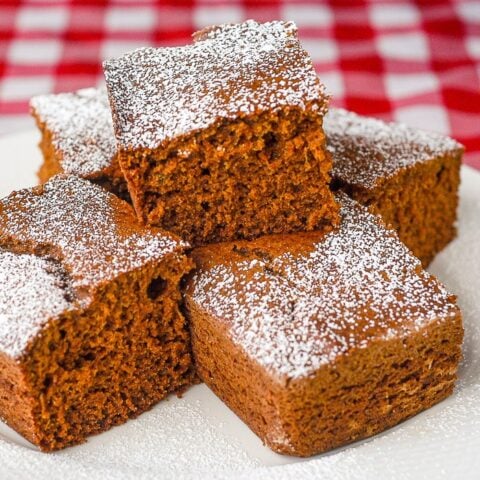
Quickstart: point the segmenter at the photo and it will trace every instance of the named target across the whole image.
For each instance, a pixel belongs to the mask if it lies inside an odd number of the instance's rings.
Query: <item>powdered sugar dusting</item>
[[[177,251],[181,252],[186,245],[172,235],[153,229],[145,228],[138,224],[130,206],[113,195],[88,181],[74,176],[58,175],[41,187],[12,193],[0,203],[0,245],[11,247],[18,243],[25,246],[26,251],[30,251],[32,247],[43,249],[61,263],[71,278],[72,286],[86,302],[87,295],[101,284],[113,279],[119,275],[141,267],[151,262],[160,260],[167,255]],[[16,295],[12,290],[9,295]]]
[[[105,89],[88,88],[71,93],[64,93],[38,96],[33,98],[30,105],[33,112],[52,134],[52,141],[61,159],[61,166],[64,172],[90,178],[94,178],[102,174],[104,170],[110,167],[115,158],[116,150],[111,114]]]
[[[297,40],[295,24],[276,21],[262,24],[250,20],[244,23],[214,27],[195,35],[195,44],[182,47],[153,49],[147,48],[136,50],[121,57],[104,63],[104,68],[119,146],[125,148],[157,148],[163,141],[210,126],[220,119],[232,119],[262,111],[277,110],[286,106],[317,109],[322,115],[326,107],[326,99],[323,89],[316,76],[310,59]]]
[[[371,117],[366,117],[341,109],[331,108],[324,121],[324,129],[328,140],[327,147],[333,157],[333,167],[332,176],[348,184],[370,189],[378,185],[381,181],[394,175],[401,169],[432,160],[438,157],[462,151],[463,146],[451,138],[435,133],[412,128],[400,123],[387,123]]]
[[[410,254],[394,233],[386,230],[379,220],[362,207],[342,196],[342,223],[340,230],[321,238],[316,233],[303,238],[301,248],[290,251],[288,246],[281,246],[279,251],[265,248],[274,258],[250,258],[232,263],[226,261],[199,270],[193,277],[193,301],[212,315],[226,323],[233,339],[256,361],[277,376],[292,378],[305,377],[354,348],[366,348],[374,340],[406,336],[423,328],[433,321],[441,321],[458,314],[458,310],[445,288],[421,268],[420,262]]]
[[[60,265],[50,260],[27,254],[19,255],[0,249],[0,350],[8,355],[15,357],[19,356],[28,343],[40,330],[48,320],[72,308],[69,298],[70,289],[67,278]]]

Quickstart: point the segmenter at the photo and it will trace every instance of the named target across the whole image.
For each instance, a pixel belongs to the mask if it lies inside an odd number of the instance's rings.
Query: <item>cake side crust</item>
[[[46,452],[81,443],[90,435],[100,433],[139,415],[150,408],[171,393],[182,391],[193,384],[195,380],[190,348],[190,336],[179,307],[181,297],[179,287],[180,280],[193,266],[186,257],[173,255],[159,264],[146,266],[136,271],[124,274],[97,291],[96,297],[87,309],[69,313],[46,326],[30,345],[21,360],[27,373],[31,395],[40,399],[34,410],[37,444]]]

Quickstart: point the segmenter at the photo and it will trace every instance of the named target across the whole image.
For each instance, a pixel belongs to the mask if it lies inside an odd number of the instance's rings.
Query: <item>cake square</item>
[[[327,234],[314,232],[264,237],[251,241],[239,241],[202,247],[191,252],[198,268],[188,281],[185,293],[187,316],[190,322],[194,358],[199,376],[270,448],[279,453],[306,457],[379,433],[440,401],[452,393],[461,352],[463,332],[461,314],[452,295],[431,275],[423,270],[420,263],[399,240],[394,231],[386,229],[379,217],[372,215],[362,206],[344,196],[340,198],[342,222],[339,230]]]
[[[114,195],[86,180],[60,174],[41,186],[17,192],[0,201],[0,418],[30,441],[46,452],[82,442],[87,435],[98,433],[138,415],[172,392],[182,391],[194,381],[189,332],[179,306],[181,302],[180,279],[194,266],[184,253],[188,245],[172,234],[139,225],[131,206]]]
[[[329,151],[333,158],[333,188],[341,190],[383,217],[384,222],[396,230],[400,238],[421,261],[424,267],[455,237],[460,174],[463,146],[449,137],[408,127],[399,123],[387,123],[374,118],[361,116],[345,110],[332,108],[325,119],[324,126]]]
[[[129,202],[127,186],[119,165],[110,109],[105,89],[88,88],[69,93],[42,95],[31,98],[30,111],[41,133],[41,140],[39,144],[44,160],[38,174],[40,182],[44,183],[56,174],[63,173],[75,175],[92,181]]]
[[[338,223],[338,207],[329,188],[331,161],[326,153],[322,124],[328,99],[306,52],[300,46],[295,25],[290,22],[258,23],[251,20],[244,23],[211,27],[194,35],[194,43],[185,47],[140,49],[103,63],[119,152],[119,159],[137,215],[147,224],[160,226],[179,235],[194,246],[239,238],[252,238],[268,233],[280,233],[328,228]]]

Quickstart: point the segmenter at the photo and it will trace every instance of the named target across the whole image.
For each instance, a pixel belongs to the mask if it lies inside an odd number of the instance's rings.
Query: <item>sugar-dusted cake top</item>
[[[17,254],[9,252],[0,248],[0,350],[9,356],[16,357],[20,355],[28,343],[41,329],[49,320],[74,307],[72,302],[73,294],[66,275],[60,264],[50,259],[40,257],[30,254]]]
[[[137,221],[132,208],[127,203],[88,181],[74,176],[58,175],[42,186],[15,192],[0,201],[0,247],[19,253],[34,253],[44,257],[52,257],[68,273],[72,287],[79,298],[88,302],[91,293],[99,286],[123,273],[129,272],[177,251],[183,251],[186,244],[173,235],[162,231],[141,226]]]
[[[326,98],[322,86],[316,76],[310,58],[298,42],[296,26],[291,22],[280,22],[260,23],[250,20],[243,23],[211,27],[194,35],[195,42],[189,46],[170,48],[143,48],[104,63],[104,68],[118,143],[122,148],[156,148],[166,140],[211,126],[219,119],[232,119],[263,111],[275,110],[287,106],[317,109],[321,115],[326,108]]]
[[[330,234],[312,233],[267,237],[251,242],[241,242],[203,247],[192,252],[198,267],[188,286],[187,295],[201,309],[225,326],[231,337],[250,357],[279,379],[307,377],[324,365],[334,362],[336,358],[356,348],[366,348],[372,342],[379,339],[401,338],[420,330],[435,321],[442,321],[459,314],[453,298],[437,280],[421,268],[421,264],[398,239],[394,232],[386,230],[379,219],[351,200],[341,197],[343,222],[339,230]]]
[[[111,114],[105,89],[88,88],[71,93],[63,93],[37,96],[32,99],[30,104],[32,112],[40,123],[44,123],[52,135],[52,143],[61,156],[61,165],[64,172],[88,178],[95,178],[111,167],[116,153],[116,145],[113,130]]]
[[[341,109],[331,108],[324,120],[324,128],[327,139],[327,147],[333,157],[334,164],[332,176],[348,184],[370,189],[379,185],[382,181],[395,175],[399,170],[432,160],[438,157],[461,152],[463,148],[461,144],[448,137],[435,133],[412,128],[400,123],[387,123],[377,119],[363,116]]]

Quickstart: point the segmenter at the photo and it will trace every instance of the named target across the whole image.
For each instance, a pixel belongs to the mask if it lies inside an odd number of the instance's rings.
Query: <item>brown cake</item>
[[[119,159],[137,213],[145,223],[162,227],[174,232],[195,245],[238,238],[252,238],[267,233],[279,233],[326,228],[338,223],[338,207],[329,188],[331,161],[327,154],[321,125],[328,101],[323,88],[316,76],[310,59],[299,43],[294,23],[274,22],[262,24],[248,21],[241,24],[213,27],[195,34],[195,44],[179,48],[140,49],[104,63],[104,67],[119,152]]]
[[[339,188],[361,203],[370,207],[372,211],[381,215],[386,223],[396,229],[400,238],[422,262],[425,267],[431,262],[435,255],[447,245],[456,235],[456,215],[458,200],[459,175],[463,149],[462,145],[448,137],[411,128],[399,123],[387,123],[340,109],[331,109],[325,120],[325,131],[328,141],[328,148],[332,155],[334,163],[332,174],[334,188]]]
[[[435,278],[423,270],[420,263],[399,240],[394,231],[385,229],[382,222],[353,201],[343,198],[341,212],[343,218],[340,230],[326,235],[315,232],[261,238],[254,241],[240,241],[203,247],[192,251],[198,268],[188,282],[185,297],[192,335],[193,351],[199,376],[270,448],[279,453],[300,456],[310,456],[380,432],[437,403],[452,393],[461,352],[463,331],[461,315],[454,299]]]
[[[184,254],[185,244],[176,237],[158,230],[140,227],[130,205],[88,181],[72,176],[59,175],[41,187],[13,193],[0,203],[0,418],[46,452],[82,442],[87,435],[101,432],[147,410],[169,393],[187,388],[193,377],[188,329],[178,307],[181,299],[179,283],[182,276],[192,268],[191,262]]]
[[[38,173],[39,179],[43,183],[58,173],[69,173],[93,181],[129,202],[129,196],[125,180],[118,164],[116,147],[110,110],[105,89],[89,88],[70,93],[43,95],[35,97],[30,101],[31,112],[42,135],[39,146],[45,159]]]

